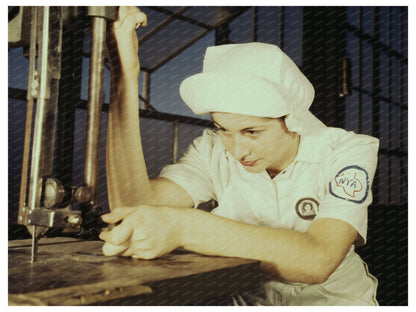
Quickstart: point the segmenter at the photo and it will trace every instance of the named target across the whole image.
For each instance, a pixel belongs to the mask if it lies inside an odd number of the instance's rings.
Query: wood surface
[[[39,241],[38,262],[30,263],[31,240],[23,240],[9,241],[9,305],[187,305],[217,296],[229,295],[258,285],[260,276],[260,266],[258,261],[236,258],[205,256],[181,250],[176,250],[169,254],[154,260],[142,260],[120,257],[107,257],[102,255],[102,241],[86,241],[70,238],[44,238]]]

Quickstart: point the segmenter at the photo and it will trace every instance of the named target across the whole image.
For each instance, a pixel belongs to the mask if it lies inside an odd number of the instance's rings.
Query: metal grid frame
[[[374,202],[369,209],[369,244],[359,249],[360,253],[369,264],[372,272],[379,280],[378,296],[381,305],[407,305],[408,299],[408,253],[408,174],[407,170],[408,156],[408,130],[407,117],[408,113],[407,94],[407,7],[349,7],[349,14],[357,14],[356,23],[346,22],[347,37],[354,38],[346,44],[357,45],[357,50],[352,57],[353,69],[356,73],[356,79],[352,80],[352,96],[358,103],[356,114],[357,122],[345,125],[352,130],[380,138],[379,163],[373,185]]]

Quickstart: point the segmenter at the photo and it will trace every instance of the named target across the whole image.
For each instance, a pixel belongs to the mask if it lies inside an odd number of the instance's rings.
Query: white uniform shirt
[[[320,218],[335,218],[349,223],[357,230],[358,234],[355,245],[365,244],[367,231],[367,206],[372,202],[371,186],[377,163],[378,140],[372,137],[357,134],[336,128],[325,128],[301,137],[298,153],[294,161],[283,171],[272,179],[266,171],[258,173],[250,173],[224,149],[218,134],[206,129],[203,136],[196,139],[177,164],[166,166],[159,175],[173,181],[185,189],[192,198],[196,207],[201,203],[213,199],[217,200],[218,206],[211,213],[242,222],[257,225],[305,232],[313,220]],[[268,298],[268,304],[317,304],[347,304],[340,301],[320,301],[315,298],[310,301],[306,298],[300,302],[298,294],[291,299],[279,297],[281,301]],[[352,247],[343,264],[352,256],[357,257]],[[334,279],[343,265],[340,266],[327,282]],[[376,283],[370,275],[373,290],[368,293],[375,292]],[[357,299],[354,304],[364,304],[365,300]],[[364,288],[370,287],[367,279]],[[300,285],[279,283],[283,285]],[[342,277],[336,279],[341,282]],[[278,288],[275,284],[272,289]],[[365,267],[362,272],[366,274]]]

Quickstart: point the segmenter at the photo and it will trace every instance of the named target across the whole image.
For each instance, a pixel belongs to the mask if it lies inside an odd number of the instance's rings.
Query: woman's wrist
[[[120,67],[119,77],[126,80],[133,80],[133,79],[137,81],[138,78],[140,73],[140,65],[137,65],[127,68],[124,66],[120,66],[121,68]]]
[[[177,236],[178,242],[178,246],[185,248],[190,245],[190,240],[191,234],[196,232],[191,228],[196,222],[196,215],[197,211],[193,208],[169,208],[171,209],[175,209],[177,213],[175,213],[176,229]]]

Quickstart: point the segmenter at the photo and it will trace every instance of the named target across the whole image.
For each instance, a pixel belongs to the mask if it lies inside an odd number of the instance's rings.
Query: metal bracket
[[[38,225],[48,227],[56,227],[61,228],[74,227],[78,227],[82,224],[81,211],[74,211],[70,209],[58,209],[54,210],[42,208],[39,208],[32,211],[28,215],[28,224]]]

